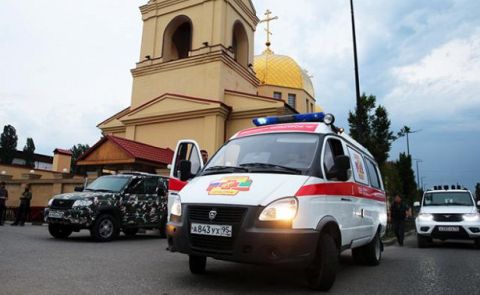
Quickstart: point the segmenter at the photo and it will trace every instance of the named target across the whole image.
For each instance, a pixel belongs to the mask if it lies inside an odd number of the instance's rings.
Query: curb
[[[395,237],[391,238],[390,238],[382,240],[384,246],[390,246],[394,245],[397,241],[397,238]],[[411,230],[405,233],[405,237],[409,236],[415,233],[415,230]]]

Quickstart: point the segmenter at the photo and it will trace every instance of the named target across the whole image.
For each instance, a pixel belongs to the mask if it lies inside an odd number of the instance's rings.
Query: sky
[[[480,1],[466,0],[399,0],[395,1],[373,0],[354,1],[356,23],[361,92],[377,96],[377,102],[387,108],[395,133],[405,125],[418,132],[410,135],[410,153],[418,162],[420,181],[426,187],[442,184],[461,184],[473,189],[476,182],[480,181]],[[38,153],[51,154],[54,148],[68,148],[78,143],[94,144],[101,136],[97,124],[118,111],[128,106],[130,102],[132,79],[130,72],[139,58],[142,24],[138,7],[145,4],[147,0],[122,1],[86,0],[74,4],[64,0],[1,0],[0,8],[0,125],[13,124],[19,137],[18,148],[22,150],[27,137],[33,137]],[[268,8],[280,19],[271,23],[273,51],[278,54],[289,55],[311,74],[318,104],[335,115],[339,126],[348,127],[347,116],[355,105],[355,88],[350,11],[349,0],[253,0],[259,19]],[[255,53],[260,54],[265,47],[266,34],[263,25],[259,25],[255,37]],[[406,139],[402,138],[393,143],[390,156],[391,161],[397,159],[400,152],[406,152]]]

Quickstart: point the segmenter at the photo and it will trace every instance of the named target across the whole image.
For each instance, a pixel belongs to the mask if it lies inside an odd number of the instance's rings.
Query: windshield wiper
[[[210,167],[204,170],[202,174],[204,175],[208,175],[222,173],[227,173],[244,172],[248,172],[250,171],[246,168],[235,166],[212,166],[214,167]]]
[[[260,168],[260,169],[272,172],[278,172],[283,173],[287,172],[288,173],[300,174],[303,172],[299,169],[275,164],[263,163],[245,163],[240,165],[242,167],[247,167]]]
[[[96,192],[109,192],[113,193],[116,191],[105,189],[88,189]]]

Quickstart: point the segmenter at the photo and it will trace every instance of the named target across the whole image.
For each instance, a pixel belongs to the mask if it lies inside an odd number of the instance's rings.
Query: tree
[[[32,138],[27,138],[26,144],[23,149],[24,154],[25,158],[25,165],[29,167],[34,168],[34,157],[35,147],[36,149],[34,142]]]
[[[69,150],[72,152],[71,165],[71,173],[76,174],[80,171],[76,165],[76,162],[81,156],[85,152],[90,148],[88,144],[78,144],[74,146]]]
[[[396,162],[395,165],[397,169],[401,184],[400,191],[396,192],[401,194],[406,203],[411,205],[416,200],[417,196],[417,188],[415,180],[414,172],[412,168],[412,160],[411,156],[404,153],[400,153],[399,158]]]
[[[11,164],[14,158],[17,146],[18,137],[16,133],[16,129],[10,125],[5,125],[2,133],[0,137],[0,161],[5,164]]]
[[[480,201],[480,183],[476,183],[475,190],[475,196],[477,201]]]
[[[389,120],[386,108],[380,105],[376,108],[376,97],[372,95],[368,96],[363,94],[360,99],[360,103],[359,107],[355,109],[355,113],[349,111],[349,119],[350,135],[357,141],[368,149],[372,154],[383,172],[385,164],[388,158],[392,143],[396,138],[390,130],[391,121]]]

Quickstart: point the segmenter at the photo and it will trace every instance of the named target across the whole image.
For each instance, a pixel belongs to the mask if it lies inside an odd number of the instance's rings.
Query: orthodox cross
[[[266,23],[267,27],[265,30],[267,33],[267,39],[266,46],[269,47],[270,47],[271,43],[270,41],[270,37],[272,34],[272,32],[270,30],[270,22],[278,19],[278,16],[272,17],[271,16],[272,13],[268,8],[264,15],[267,17],[259,22],[260,23]]]

